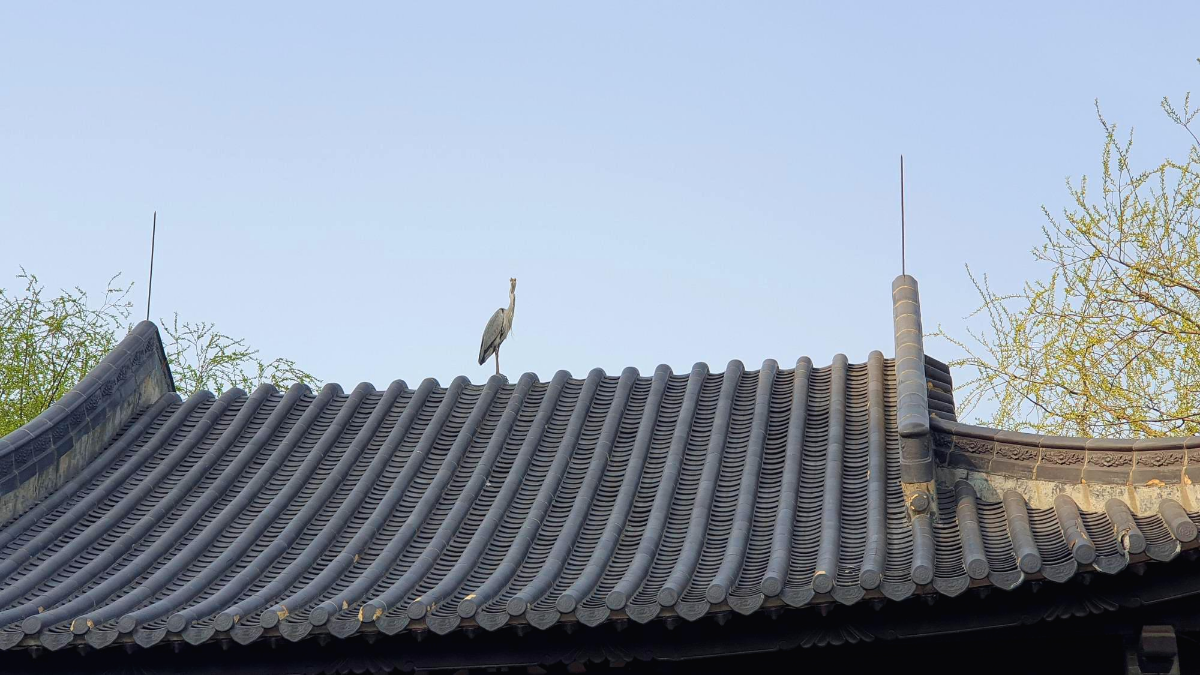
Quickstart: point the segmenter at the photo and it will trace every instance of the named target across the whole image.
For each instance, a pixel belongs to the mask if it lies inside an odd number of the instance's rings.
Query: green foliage
[[[297,381],[315,387],[320,382],[311,374],[298,368],[293,360],[281,357],[268,361],[261,360],[258,350],[247,347],[244,339],[235,339],[218,331],[211,322],[181,323],[176,312],[170,325],[163,319],[159,323],[163,336],[165,349],[176,386],[182,393],[208,390],[220,394],[227,388],[239,387],[249,392],[262,383],[270,383],[282,389]]]
[[[27,273],[23,268],[17,278],[24,288],[16,293],[0,288],[0,437],[35,417],[66,393],[110,351],[115,347],[123,333],[119,329],[129,317],[131,304],[127,299],[128,287],[117,285],[118,277],[110,279],[102,301],[94,308],[87,292],[80,288],[66,289],[49,298],[35,275]]]
[[[131,286],[118,284],[119,275],[109,280],[102,300],[94,304],[87,291],[77,287],[48,295],[36,276],[21,269],[19,291],[0,290],[0,438],[38,415],[73,387],[113,349],[128,332],[132,304],[127,298]],[[160,320],[164,347],[177,388],[183,397],[204,389],[218,393],[235,386],[249,391],[265,382],[283,388],[297,381],[314,386],[321,383],[311,374],[297,367],[294,361],[285,358],[263,359],[241,339],[233,338],[217,330],[214,324],[181,322],[176,314],[170,324]]]
[[[1072,204],[1057,217],[1043,207],[1048,224],[1043,227],[1044,241],[1031,252],[1046,268],[1046,276],[1026,284],[1019,293],[995,294],[986,279],[967,271],[983,302],[974,315],[987,318],[985,330],[968,330],[969,340],[958,339],[939,329],[935,334],[962,348],[968,355],[950,364],[972,370],[976,376],[960,388],[960,402],[967,413],[984,399],[996,403],[995,413],[980,422],[997,427],[1051,434],[1102,437],[1200,434],[1200,143],[1189,93],[1179,110],[1165,97],[1161,105],[1168,118],[1180,128],[1187,147],[1181,159],[1166,159],[1150,170],[1134,170],[1131,133],[1120,141],[1117,128],[1097,112],[1104,134],[1099,192],[1085,177],[1076,184],[1066,181]]]

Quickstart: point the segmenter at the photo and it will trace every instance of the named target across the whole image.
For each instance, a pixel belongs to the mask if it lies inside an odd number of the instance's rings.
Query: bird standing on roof
[[[499,356],[500,346],[511,331],[515,306],[515,298],[516,278],[510,278],[510,303],[507,309],[502,307],[496,310],[488,322],[483,333],[478,360],[479,365],[483,365],[494,353],[496,357],[496,374],[500,375]]]

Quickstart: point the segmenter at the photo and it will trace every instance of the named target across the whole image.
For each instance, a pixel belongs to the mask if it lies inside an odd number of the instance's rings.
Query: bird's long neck
[[[515,290],[510,290],[510,303],[506,313],[505,314],[505,320],[509,328],[511,328],[511,326],[515,309]]]

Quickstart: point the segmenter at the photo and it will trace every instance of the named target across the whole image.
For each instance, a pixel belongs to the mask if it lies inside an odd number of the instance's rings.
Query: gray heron
[[[494,354],[496,358],[496,374],[500,375],[499,356],[500,346],[511,331],[513,316],[515,309],[515,298],[516,278],[510,278],[510,303],[507,309],[500,307],[490,318],[484,330],[478,360],[478,364],[482,365]]]

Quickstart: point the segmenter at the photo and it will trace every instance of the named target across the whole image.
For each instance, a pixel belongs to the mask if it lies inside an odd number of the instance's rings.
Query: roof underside
[[[991,500],[968,480],[939,483],[935,516],[910,519],[900,478],[894,364],[875,352],[867,362],[814,368],[806,358],[787,370],[770,361],[754,372],[733,361],[722,374],[699,364],[686,375],[661,367],[649,378],[629,368],[617,378],[595,370],[582,380],[561,372],[546,383],[527,373],[514,383],[496,376],[481,387],[459,377],[446,388],[429,379],[413,390],[400,381],[381,392],[364,383],[348,394],[332,384],[315,394],[302,387],[179,399],[171,393],[141,411],[79,476],[0,531],[0,647],[202,642],[225,636],[243,644],[271,634],[297,640],[317,632],[336,636],[421,629],[443,633],[465,626],[494,630],[513,623],[544,628],[563,622],[594,625],[614,618],[645,622],[664,615],[693,620],[719,612],[883,598],[899,600],[918,593],[958,594],[975,584],[1012,589],[1029,577],[1064,581],[1083,569],[1114,573],[1143,558],[1170,559],[1196,537],[1197,515],[1166,499],[1157,514],[1138,515],[1119,500],[1084,509],[1065,492],[1041,509],[1013,490]]]

